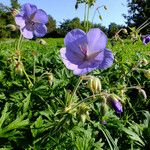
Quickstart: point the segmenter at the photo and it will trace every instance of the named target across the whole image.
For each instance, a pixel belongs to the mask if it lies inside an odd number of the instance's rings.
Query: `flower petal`
[[[22,35],[26,38],[28,39],[32,39],[33,37],[33,31],[30,31],[25,28],[24,27],[21,31]]]
[[[88,55],[92,55],[91,54],[99,52],[105,49],[107,42],[107,38],[105,34],[99,29],[97,28],[93,28],[95,29],[90,29],[88,33],[87,34],[88,45],[89,47]]]
[[[22,28],[25,26],[25,21],[21,15],[16,15],[15,20],[16,24]]]
[[[150,42],[150,35],[149,35],[143,38],[143,44],[146,45]]]
[[[60,54],[63,62],[68,69],[72,70],[77,69],[77,65],[76,65],[69,61],[67,57],[66,56],[66,52],[67,54],[66,49],[67,48],[61,48],[60,50]]]
[[[30,16],[36,12],[37,8],[36,6],[28,3],[25,4],[21,6],[21,11],[23,11],[25,15],[29,18]]]
[[[47,32],[47,28],[44,24],[40,24],[36,23],[34,26],[34,33],[36,37],[43,37]]]
[[[75,53],[76,53],[82,56],[83,58],[84,56],[80,48],[78,47],[81,45],[88,42],[87,41],[87,40],[85,32],[79,29],[74,29],[70,31],[70,33],[69,31],[65,37],[64,42],[66,47]]]
[[[82,64],[76,67],[78,68],[74,69],[73,73],[76,75],[82,75],[92,71],[98,68],[98,63],[95,61],[90,62],[87,61],[83,62],[82,63]]]
[[[103,59],[100,65],[99,66],[100,69],[106,69],[110,67],[113,63],[114,59],[114,57],[111,51],[107,49],[106,48],[103,52]],[[101,57],[102,59],[102,56]]]
[[[38,23],[46,24],[48,21],[48,16],[45,11],[44,11],[40,9],[38,9],[35,14],[33,19],[31,20]]]

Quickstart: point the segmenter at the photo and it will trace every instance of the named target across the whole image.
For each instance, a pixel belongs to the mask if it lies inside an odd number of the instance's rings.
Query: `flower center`
[[[98,54],[102,52],[102,51],[97,52],[89,54],[89,48],[87,43],[83,43],[80,45],[79,46],[80,49],[84,55],[84,60],[90,60],[95,58]]]
[[[88,45],[85,43],[84,43],[80,45],[79,46],[80,49],[84,55],[85,56],[87,56],[88,49]]]

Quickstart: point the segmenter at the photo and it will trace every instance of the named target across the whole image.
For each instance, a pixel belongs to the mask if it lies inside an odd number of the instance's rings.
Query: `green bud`
[[[100,15],[99,14],[99,19],[102,20],[102,16]]]
[[[104,4],[104,9],[107,10],[108,10],[107,6],[105,5]]]
[[[127,30],[125,29],[122,30],[124,34],[128,34]]]
[[[19,10],[15,9],[13,9],[12,12],[13,17],[15,17],[19,12]]]
[[[18,75],[23,76],[23,67],[22,62],[18,61],[15,62],[16,64],[15,70]]]
[[[16,26],[12,24],[9,24],[5,27],[11,30],[12,31],[16,31],[17,29],[17,27]]]
[[[52,73],[48,73],[48,81],[50,85],[51,87],[54,81],[54,77]]]
[[[91,77],[88,83],[88,87],[90,88],[93,93],[97,93],[101,92],[101,83],[99,78],[95,77]]]
[[[150,79],[150,69],[146,70],[144,70],[144,74],[146,78]]]
[[[149,63],[148,60],[146,60],[145,58],[141,60],[141,64],[145,66]]]
[[[37,42],[42,45],[47,45],[47,42],[45,40],[41,39]]]

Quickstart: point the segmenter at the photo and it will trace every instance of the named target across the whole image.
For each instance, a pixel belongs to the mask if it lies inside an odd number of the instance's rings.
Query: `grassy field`
[[[109,69],[103,70],[95,70],[87,75],[96,77],[100,79],[102,86],[102,93],[115,94],[121,102],[123,107],[123,113],[117,115],[109,104],[104,105],[103,97],[99,94],[94,96],[90,89],[87,85],[87,81],[82,81],[74,95],[73,93],[75,86],[78,82],[80,76],[75,76],[71,71],[66,69],[60,58],[60,48],[64,46],[63,39],[43,39],[48,43],[44,45],[39,44],[39,40],[31,41],[27,40],[23,41],[19,50],[17,47],[17,40],[4,39],[0,41],[0,149],[19,149],[36,150],[40,149],[65,150],[123,150],[146,150],[150,149],[149,141],[150,137],[150,70],[150,44],[144,46],[141,41],[133,44],[130,40],[126,40],[122,43],[116,42],[113,46],[109,40],[107,47],[112,50],[115,57],[114,64]],[[103,121],[107,122],[105,125]]]

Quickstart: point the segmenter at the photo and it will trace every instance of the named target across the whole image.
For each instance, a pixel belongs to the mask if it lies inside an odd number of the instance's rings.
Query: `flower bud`
[[[102,20],[102,16],[100,15],[99,14],[99,19]]]
[[[93,93],[97,93],[101,91],[101,83],[99,78],[95,77],[91,77],[88,83],[88,87],[92,90]]]
[[[141,64],[145,66],[149,63],[148,60],[146,60],[145,58],[141,60]]]
[[[12,24],[9,24],[5,27],[11,30],[12,31],[16,31],[17,29],[17,27],[16,26]]]
[[[150,69],[146,70],[144,70],[144,74],[146,78],[150,79]]]
[[[128,34],[127,30],[125,29],[122,30],[124,34]]]
[[[15,9],[13,9],[12,12],[13,17],[15,17],[19,12],[19,10]]]
[[[52,73],[48,73],[48,81],[51,87],[53,85],[54,77]]]
[[[85,104],[87,103],[83,103],[79,106],[78,113],[78,114],[83,123],[84,123],[89,116],[89,110],[90,108]]]
[[[22,62],[18,61],[16,61],[16,65],[15,70],[18,75],[22,76],[23,74],[23,67]]]
[[[108,8],[105,4],[104,6],[104,9],[107,10],[108,10]]]
[[[37,42],[42,45],[46,45],[47,43],[45,40],[41,39]]]
[[[117,114],[118,113],[122,113],[123,111],[122,105],[121,104],[119,100],[121,99],[117,96],[118,95],[112,94],[107,97],[107,102],[111,105],[109,106],[113,107]]]

